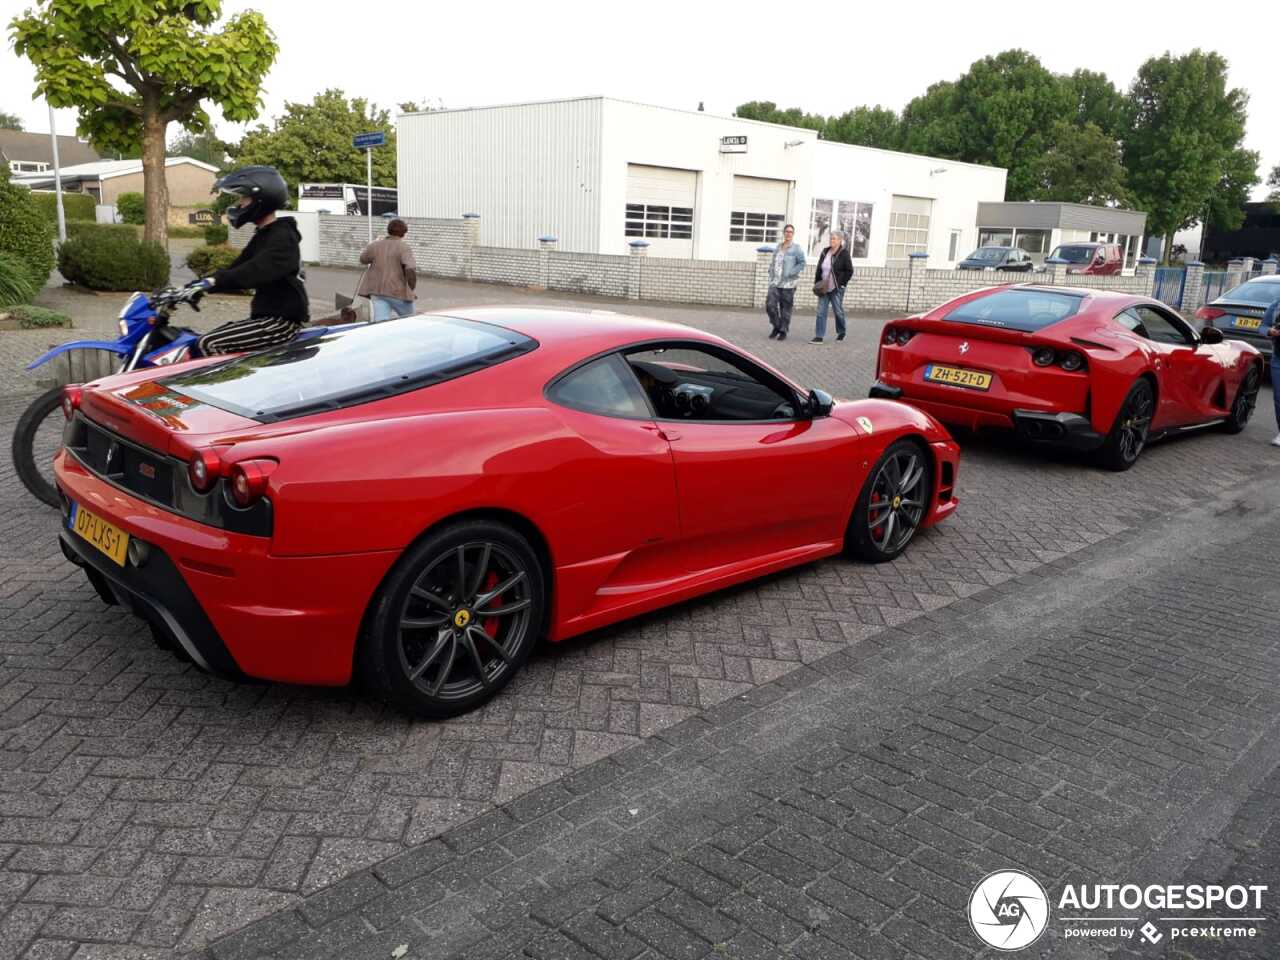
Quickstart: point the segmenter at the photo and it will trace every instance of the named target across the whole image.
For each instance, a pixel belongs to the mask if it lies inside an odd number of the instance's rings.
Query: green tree
[[[1065,87],[1074,113],[1071,118],[1076,125],[1082,127],[1091,122],[1104,133],[1116,140],[1123,139],[1128,123],[1126,98],[1104,74],[1080,68],[1061,80]]]
[[[1086,203],[1101,205],[1125,205],[1128,201],[1121,147],[1118,142],[1091,121],[1079,126],[1064,120],[1058,120],[1048,132],[1046,149],[1033,165],[1034,185],[1028,199]]]
[[[286,103],[284,115],[276,119],[272,127],[260,125],[246,134],[239,144],[230,149],[236,165],[267,164],[278,168],[294,192],[300,182],[364,182],[366,174],[364,151],[351,147],[354,134],[381,130],[387,134],[387,145],[373,150],[373,172],[375,185],[396,186],[395,131],[388,111],[359,98],[348,99],[340,89],[329,89],[317,95],[311,103]]]
[[[21,120],[17,115],[0,111],[0,129],[7,129],[21,131],[25,128]]]
[[[905,151],[961,160],[963,151],[960,116],[956,106],[956,82],[940,81],[929,86],[925,93],[911,100],[903,110],[901,120],[901,148]]]
[[[14,50],[32,61],[36,72],[36,91],[54,106],[79,108],[79,127],[100,150],[125,152],[141,144],[147,210],[145,238],[163,243],[167,238],[168,193],[165,178],[165,144],[168,125],[175,122],[198,134],[210,127],[203,102],[214,102],[228,121],[248,121],[258,115],[260,86],[279,49],[262,15],[251,10],[234,15],[219,29],[213,28],[221,14],[221,0],[42,0],[9,23]]]
[[[798,108],[779,109],[772,101],[751,101],[740,105],[733,114],[739,118],[773,123],[822,131],[827,119],[820,114],[809,114]]]
[[[184,131],[171,140],[168,147],[168,155],[173,156],[187,156],[222,169],[228,164],[227,144],[219,139],[211,128],[201,133],[195,134]]]
[[[822,138],[832,141],[895,150],[900,146],[903,124],[895,111],[877,105],[873,107],[860,106],[835,117],[828,118],[821,131]]]
[[[1278,188],[1272,190],[1266,200],[1278,208],[1280,208],[1280,164],[1273,167],[1266,180],[1267,187]]]
[[[1248,96],[1243,90],[1227,87],[1227,61],[1217,53],[1195,50],[1183,56],[1164,55],[1144,62],[1129,92],[1129,108],[1133,123],[1124,142],[1124,159],[1130,187],[1140,208],[1148,213],[1148,230],[1165,238],[1164,250],[1172,250],[1172,235],[1204,216],[1230,167],[1242,164],[1242,158],[1235,156],[1244,136]],[[1258,181],[1255,172],[1249,187]]]
[[[1239,147],[1229,153],[1222,165],[1219,182],[1211,194],[1199,219],[1205,226],[1227,231],[1238,229],[1245,220],[1245,206],[1249,201],[1252,188],[1259,182],[1258,169],[1260,158],[1258,152]]]

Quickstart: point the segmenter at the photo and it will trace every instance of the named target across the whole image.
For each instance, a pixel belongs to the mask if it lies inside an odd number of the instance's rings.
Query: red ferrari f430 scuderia
[[[54,469],[64,508],[63,549],[106,601],[126,604],[149,621],[158,637],[216,672],[309,684],[345,685],[357,671],[386,699],[421,716],[449,716],[481,704],[512,678],[541,636],[556,641],[725,586],[844,551],[872,562],[896,557],[918,533],[954,511],[958,448],[937,420],[905,404],[872,400],[841,402],[803,388],[722,340],[686,327],[607,313],[487,308],[356,326],[263,352],[111,377],[64,395],[67,426]]]

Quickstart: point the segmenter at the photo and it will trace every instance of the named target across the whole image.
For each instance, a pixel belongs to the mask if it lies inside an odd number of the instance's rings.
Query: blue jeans
[[[1271,362],[1271,379],[1275,411],[1278,429],[1280,426],[1280,340],[1275,340]]]
[[[828,303],[830,305],[835,317],[836,333],[843,337],[846,333],[846,320],[843,302],[846,291],[846,287],[837,287],[833,292],[819,296],[816,321],[816,337],[825,338],[826,330]]]
[[[405,300],[375,295],[370,298],[373,310],[373,320],[386,320],[394,316],[401,317],[411,316],[415,312],[413,300]]]

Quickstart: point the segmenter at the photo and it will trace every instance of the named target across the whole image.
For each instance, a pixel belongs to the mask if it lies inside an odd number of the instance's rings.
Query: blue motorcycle
[[[169,317],[183,303],[198,311],[205,290],[197,285],[181,288],[169,288],[150,294],[134,292],[119,313],[119,338],[113,341],[85,340],[59,344],[26,366],[33,370],[65,354],[68,358],[69,382],[75,382],[75,359],[79,358],[87,380],[131,370],[175,364],[200,355],[197,348],[199,334],[187,328],[170,325]],[[12,454],[17,474],[28,491],[48,505],[59,506],[59,495],[53,480],[52,462],[62,442],[61,385],[38,396],[20,417],[14,432]],[[330,327],[309,325],[298,335],[299,340],[323,335]]]

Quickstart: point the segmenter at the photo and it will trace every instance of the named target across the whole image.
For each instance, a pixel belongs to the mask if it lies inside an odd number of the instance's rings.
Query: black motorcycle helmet
[[[231,227],[238,228],[285,207],[288,201],[288,190],[286,182],[273,166],[255,165],[238,169],[216,180],[213,189],[215,193],[224,192],[249,200],[228,208],[225,212]]]

